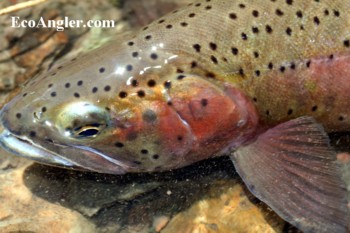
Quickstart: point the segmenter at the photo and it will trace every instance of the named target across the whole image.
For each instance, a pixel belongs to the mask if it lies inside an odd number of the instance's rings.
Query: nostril
[[[33,115],[34,119],[39,121],[40,119],[41,121],[42,116],[42,112],[34,112]]]

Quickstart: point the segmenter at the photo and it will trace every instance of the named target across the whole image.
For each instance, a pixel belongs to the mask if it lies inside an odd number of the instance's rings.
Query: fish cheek
[[[181,117],[190,127],[197,140],[197,147],[193,153],[206,157],[207,157],[218,152],[240,136],[240,128],[247,120],[245,115],[241,114],[241,109],[237,107],[235,101],[225,91],[225,87],[221,88],[205,80],[187,77],[180,82],[174,83],[172,88],[170,94],[172,100],[173,106]]]
[[[137,165],[147,171],[164,170],[184,166],[184,157],[192,150],[194,139],[192,133],[189,127],[169,105],[163,101],[149,101],[145,100],[139,105],[132,109],[133,115],[128,121],[126,127],[117,127],[112,136],[117,141],[115,145],[119,148],[115,157],[127,155],[128,159],[137,163]]]

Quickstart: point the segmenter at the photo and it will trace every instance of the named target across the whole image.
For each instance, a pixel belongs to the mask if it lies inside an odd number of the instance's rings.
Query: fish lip
[[[4,128],[0,135],[0,146],[7,151],[18,156],[26,158],[37,161],[37,162],[46,164],[54,166],[64,166],[70,168],[77,167],[74,163],[68,160],[63,158],[55,152],[49,151],[25,137],[19,137],[15,135],[8,130]]]
[[[96,154],[101,158],[108,164],[113,164],[113,169],[105,171],[102,169],[106,167],[99,168],[93,167],[88,168],[81,164],[62,156],[54,151],[48,150],[44,147],[34,142],[26,137],[20,137],[12,133],[5,128],[0,133],[0,147],[9,152],[18,156],[33,160],[39,163],[57,167],[63,167],[67,169],[71,169],[83,171],[89,171],[102,173],[117,174],[124,174],[126,170],[132,168],[123,163],[111,158],[95,150],[86,148],[82,146],[72,146],[72,148],[90,153]],[[63,146],[61,145],[55,145],[58,146]]]

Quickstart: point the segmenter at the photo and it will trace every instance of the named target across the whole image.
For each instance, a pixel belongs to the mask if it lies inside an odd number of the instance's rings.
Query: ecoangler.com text
[[[21,17],[16,16],[12,16],[11,19],[11,26],[14,28],[22,28],[20,27],[29,28],[56,28],[56,31],[64,31],[65,28],[72,28],[87,27],[92,28],[90,27],[107,28],[111,28],[115,27],[115,21],[113,20],[89,20],[85,23],[84,24],[84,20],[73,20],[66,16],[64,19],[58,20],[47,20],[45,21],[43,17],[41,17],[37,20],[23,20],[19,18]]]

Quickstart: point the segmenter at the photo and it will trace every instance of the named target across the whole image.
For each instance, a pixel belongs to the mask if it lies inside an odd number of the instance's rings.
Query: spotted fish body
[[[0,138],[2,147],[14,153],[48,164],[115,174],[130,172],[160,171],[177,168],[214,156],[231,153],[231,157],[238,172],[253,193],[269,205],[282,217],[306,232],[346,232],[349,220],[345,197],[346,193],[339,175],[334,152],[329,146],[326,132],[350,130],[349,86],[350,20],[350,1],[298,1],[294,0],[257,1],[237,1],[207,0],[193,3],[150,24],[137,33],[119,37],[105,46],[36,77],[9,103],[2,109],[1,118],[4,130]]]

